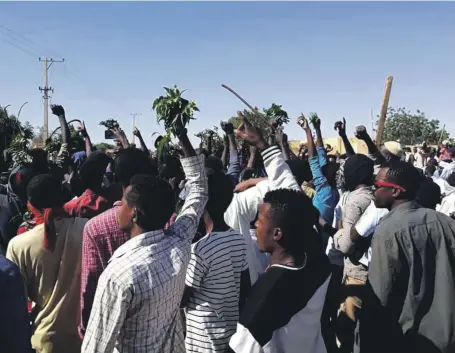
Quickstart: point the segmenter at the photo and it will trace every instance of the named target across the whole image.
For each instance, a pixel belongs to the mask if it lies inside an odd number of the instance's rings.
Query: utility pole
[[[140,116],[143,114],[139,113],[130,113],[130,115],[132,116],[133,132],[136,126],[136,116]],[[134,132],[133,134],[132,143],[135,144],[135,137]]]
[[[375,123],[373,114],[373,110],[374,109],[370,108],[371,125],[372,130],[371,132],[371,136],[374,136],[374,134],[376,131],[375,127]]]
[[[44,120],[43,143],[45,143],[48,137],[48,110],[49,112],[48,101],[50,96],[48,94],[49,91],[54,92],[53,88],[49,87],[48,80],[48,72],[53,63],[61,63],[65,61],[64,59],[60,60],[55,60],[51,58],[45,57],[43,60],[40,56],[39,61],[44,63],[44,87],[39,86],[39,90],[43,92],[44,106]]]

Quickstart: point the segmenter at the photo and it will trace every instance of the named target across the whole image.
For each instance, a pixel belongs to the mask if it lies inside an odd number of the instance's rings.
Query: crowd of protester
[[[220,124],[225,136],[223,150],[193,149],[186,128],[178,124],[175,133],[180,145],[173,155],[164,148],[151,152],[136,129],[141,148],[132,146],[119,126],[113,129],[117,147],[113,156],[94,148],[84,124],[80,131],[86,143],[84,151],[74,150],[63,106],[50,107],[61,123],[62,143],[58,155],[51,160],[41,148],[29,151],[33,161],[9,166],[7,183],[0,189],[0,353],[81,353],[141,352],[332,353],[444,353],[455,352],[455,151],[446,141],[438,150],[425,145],[410,149],[394,141],[385,142],[379,150],[362,125],[354,134],[368,146],[368,155],[356,153],[347,136],[345,119],[333,125],[343,142],[346,154],[332,153],[330,146],[324,146],[319,119],[310,124],[302,114],[295,122],[308,142],[294,154],[283,131],[271,123],[268,137],[238,112],[241,124],[236,130],[230,122]]]

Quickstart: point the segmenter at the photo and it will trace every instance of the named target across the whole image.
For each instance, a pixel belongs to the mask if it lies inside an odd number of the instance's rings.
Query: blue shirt
[[[27,300],[21,274],[19,269],[14,263],[7,259],[2,255],[0,255],[0,311],[1,315],[0,326],[0,342],[1,350],[10,353],[32,353],[31,340],[31,330],[30,319],[27,308]]]
[[[323,219],[330,224],[332,224],[334,214],[334,210],[339,200],[339,193],[337,189],[332,187],[328,184],[327,178],[322,174],[322,167],[327,164],[326,153],[325,148],[317,147],[317,156],[309,158],[309,162],[313,177],[313,183],[315,188],[316,194],[313,198],[313,204],[318,210]]]

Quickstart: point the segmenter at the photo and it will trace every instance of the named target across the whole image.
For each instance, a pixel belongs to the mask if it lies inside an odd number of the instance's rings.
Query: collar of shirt
[[[390,217],[397,212],[398,212],[401,210],[408,210],[421,208],[421,207],[417,202],[413,201],[408,201],[396,207],[389,212],[383,217],[381,221],[383,222],[386,219]]]
[[[165,238],[165,234],[163,230],[157,230],[153,231],[144,233],[132,238],[125,243],[116,250],[109,261],[110,262],[115,259],[119,258],[128,253],[142,246],[158,243]]]

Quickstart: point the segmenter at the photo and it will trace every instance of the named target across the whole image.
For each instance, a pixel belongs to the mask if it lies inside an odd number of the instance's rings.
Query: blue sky
[[[235,110],[244,108],[241,102],[221,87],[222,82],[231,86],[255,106],[267,107],[273,102],[283,105],[293,119],[285,130],[291,139],[303,139],[305,134],[294,125],[294,118],[301,112],[307,113],[316,111],[323,120],[323,134],[334,137],[333,122],[343,116],[347,118],[350,131],[359,123],[371,128],[370,109],[378,113],[382,99],[386,76],[394,75],[390,106],[405,106],[412,110],[419,109],[446,124],[449,132],[455,136],[455,120],[453,116],[455,105],[455,3],[411,2],[359,3],[324,2],[260,3],[256,2],[192,3],[53,2],[45,3],[0,2],[0,23],[27,38],[37,45],[24,46],[7,37],[9,33],[0,27],[0,105],[11,104],[10,111],[15,112],[23,102],[28,101],[21,114],[21,120],[27,120],[35,125],[42,124],[43,106],[38,86],[43,85],[43,64],[38,61],[38,56],[64,57],[68,63],[53,65],[50,75],[50,84],[55,90],[51,101],[65,106],[69,118],[84,119],[94,142],[103,141],[103,129],[97,125],[100,120],[114,118],[120,121],[127,132],[131,131],[131,112],[141,112],[137,124],[151,145],[150,133],[163,130],[157,123],[151,108],[153,100],[163,92],[162,86],[176,85],[189,89],[188,97],[197,101],[201,111],[189,131],[195,133],[235,114]],[[50,115],[50,127],[57,127],[57,121]],[[18,50],[14,44],[28,51]]]

